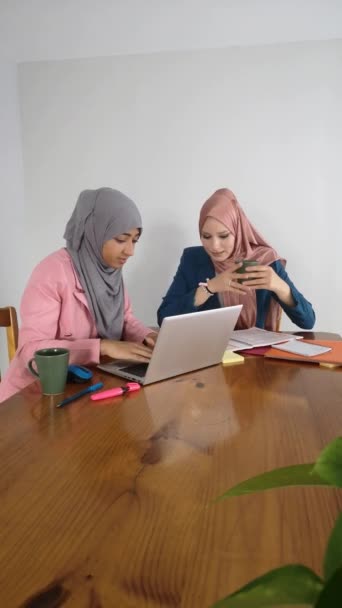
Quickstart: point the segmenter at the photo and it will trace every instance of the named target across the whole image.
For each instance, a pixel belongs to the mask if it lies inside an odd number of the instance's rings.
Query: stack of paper
[[[237,351],[260,347],[264,347],[282,343],[294,340],[302,339],[302,336],[297,336],[280,332],[274,332],[254,327],[243,330],[234,330],[232,337],[227,346],[227,349],[231,351]]]

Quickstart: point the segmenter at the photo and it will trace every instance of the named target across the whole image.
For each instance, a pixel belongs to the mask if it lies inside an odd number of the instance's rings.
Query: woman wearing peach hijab
[[[269,245],[249,221],[233,193],[227,189],[219,189],[204,204],[200,212],[199,229],[202,246],[185,248],[177,272],[169,289],[158,310],[158,321],[160,325],[164,317],[234,305],[244,304],[236,328],[258,327],[273,330],[277,328],[282,308],[294,324],[304,329],[311,329],[315,321],[315,314],[311,305],[296,288],[289,278],[285,270],[286,261]],[[257,265],[246,267],[244,275],[236,272],[242,265],[238,260],[258,261]],[[243,279],[243,284],[237,281]]]

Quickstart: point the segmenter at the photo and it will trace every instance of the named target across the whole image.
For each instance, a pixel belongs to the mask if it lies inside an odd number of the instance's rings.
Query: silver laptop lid
[[[230,339],[243,305],[239,305],[206,311],[191,313],[164,318],[151,359],[144,376],[136,376],[133,368],[144,366],[133,362],[114,361],[108,364],[101,364],[97,367],[103,370],[127,379],[137,381],[144,385],[148,384],[220,363],[224,352]]]
[[[144,381],[144,385],[164,379],[220,363],[241,311],[242,305],[211,310],[191,313],[164,318],[157,341]]]

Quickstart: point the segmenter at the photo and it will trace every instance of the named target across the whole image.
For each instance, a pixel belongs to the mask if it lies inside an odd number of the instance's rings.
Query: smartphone
[[[234,272],[244,274],[246,273],[246,267],[253,266],[255,266],[259,264],[259,262],[254,260],[239,260],[240,264],[242,261],[242,266]],[[238,281],[239,283],[243,283],[243,282],[248,279],[239,279]]]

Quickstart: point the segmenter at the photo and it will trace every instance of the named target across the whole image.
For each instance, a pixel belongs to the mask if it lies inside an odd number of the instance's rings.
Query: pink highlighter
[[[95,393],[91,396],[91,400],[96,401],[115,397],[123,395],[129,392],[132,392],[140,390],[141,386],[138,382],[128,382],[126,386],[118,387],[107,390],[100,392]]]

